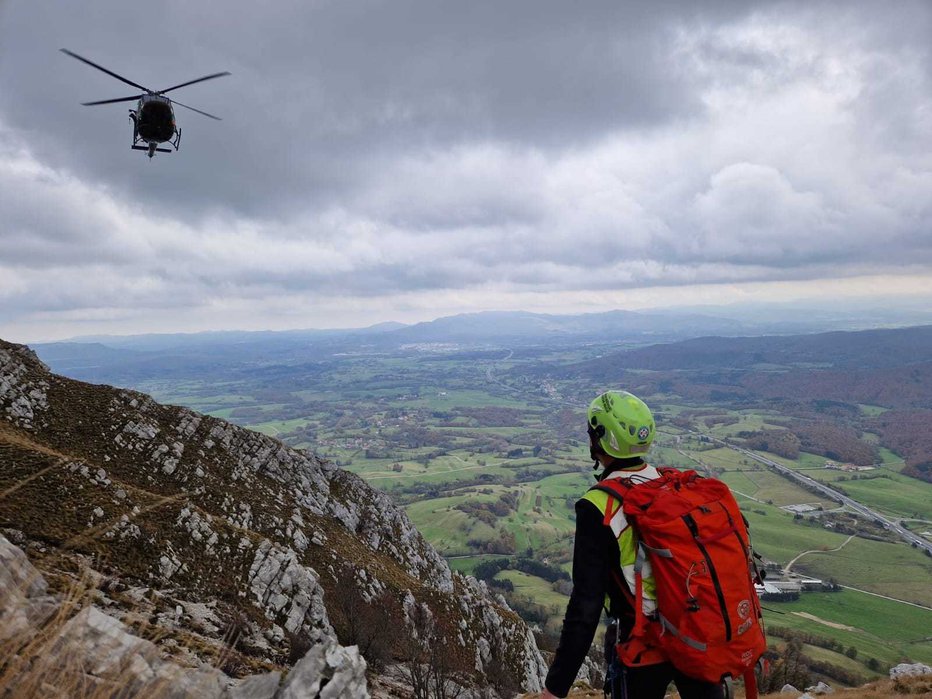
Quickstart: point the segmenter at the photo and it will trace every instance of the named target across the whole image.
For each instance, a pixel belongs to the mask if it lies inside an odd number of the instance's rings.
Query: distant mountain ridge
[[[929,361],[932,357],[932,325],[915,327],[844,332],[838,331],[805,335],[744,337],[703,337],[620,352],[597,360],[600,364],[616,360],[628,368],[660,370],[715,368],[726,369],[745,369],[760,365],[769,365],[787,367],[884,368]]]
[[[750,337],[704,337],[613,352],[591,360],[545,370],[562,378],[579,377],[611,384],[628,384],[649,392],[661,391],[661,381],[683,395],[703,400],[751,402],[772,399],[802,401],[824,399],[905,409],[932,409],[932,329],[931,325],[906,328],[823,333],[806,335]]]
[[[151,379],[205,378],[220,381],[232,371],[250,371],[269,365],[291,366],[313,362],[326,362],[336,356],[363,353],[406,352],[415,349],[488,349],[514,346],[572,346],[592,342],[658,342],[704,334],[713,329],[722,333],[739,332],[741,323],[691,316],[658,317],[634,312],[616,311],[607,313],[574,315],[493,312],[458,315],[407,326],[390,322],[353,330],[313,330],[244,332],[236,331],[114,337],[96,336],[67,342],[35,344],[32,349],[55,371],[81,380],[118,385],[134,384]]]
[[[696,403],[741,409],[779,410],[782,414],[817,423],[828,423],[833,412],[841,425],[879,435],[881,443],[906,459],[907,474],[923,480],[932,480],[932,362],[932,325],[914,327],[787,336],[741,337],[706,337],[611,352],[590,360],[559,366],[542,366],[537,372],[539,382],[549,378],[625,387],[641,395],[671,393]],[[874,414],[865,413],[864,406],[873,406]]]
[[[629,340],[641,340],[657,336],[666,337],[687,335],[705,328],[715,328],[717,332],[739,332],[742,326],[741,322],[693,314],[677,314],[670,316],[659,316],[651,313],[618,310],[600,313],[576,314],[545,314],[525,312],[488,312],[456,315],[418,324],[394,331],[392,337],[412,341],[445,341],[449,342],[506,341],[510,339],[535,339],[575,338]]]
[[[218,377],[224,372],[273,364],[286,365],[327,360],[337,355],[421,350],[482,350],[519,347],[573,347],[593,343],[654,344],[713,334],[733,336],[753,332],[748,322],[695,313],[616,311],[580,314],[547,314],[523,312],[486,312],[462,314],[410,325],[383,323],[371,327],[345,330],[237,331],[128,336],[90,336],[66,342],[34,344],[33,348],[55,371],[83,380],[124,385],[151,378]]]
[[[171,655],[198,658],[223,645],[227,630],[237,627],[243,661],[282,667],[294,643],[348,638],[354,609],[377,602],[393,654],[401,657],[421,604],[436,623],[436,643],[448,657],[452,668],[481,679],[503,669],[528,691],[538,690],[545,667],[532,634],[514,612],[482,583],[454,572],[410,523],[405,513],[358,477],[262,435],[186,409],[160,405],[142,393],[86,384],[54,375],[27,348],[0,341],[0,492],[0,526],[28,542],[46,576],[65,584],[77,565],[91,565],[107,583],[99,603],[110,614],[140,616],[172,642]]]

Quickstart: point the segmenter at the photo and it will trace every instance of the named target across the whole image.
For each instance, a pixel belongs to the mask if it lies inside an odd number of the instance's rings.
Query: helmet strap
[[[589,444],[590,458],[594,460],[593,470],[596,470],[602,467],[598,457],[606,453],[601,446],[598,432],[590,425],[588,425]]]

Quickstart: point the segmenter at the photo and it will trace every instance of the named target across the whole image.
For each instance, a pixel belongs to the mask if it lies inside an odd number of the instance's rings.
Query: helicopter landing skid
[[[171,153],[173,149],[169,148],[156,147],[156,141],[149,141],[147,145],[138,145],[141,143],[147,143],[139,136],[138,128],[134,119],[134,125],[133,142],[130,149],[146,151],[151,159],[156,152],[165,153]],[[179,151],[181,136],[181,132],[179,128],[175,133],[175,139],[162,142],[168,144],[174,147],[174,151]]]

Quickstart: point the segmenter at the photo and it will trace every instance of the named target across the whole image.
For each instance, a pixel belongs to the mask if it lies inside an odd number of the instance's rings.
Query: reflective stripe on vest
[[[613,535],[617,538],[620,555],[620,566],[629,590],[632,594],[636,594],[635,583],[637,566],[641,564],[642,587],[643,600],[642,604],[645,615],[651,615],[656,609],[656,587],[651,568],[650,562],[641,557],[641,561],[638,560],[634,530],[628,523],[616,499],[612,498],[613,502],[612,507],[613,511],[607,525],[611,527]],[[608,509],[609,494],[599,490],[590,490],[582,497],[597,507],[604,520]]]

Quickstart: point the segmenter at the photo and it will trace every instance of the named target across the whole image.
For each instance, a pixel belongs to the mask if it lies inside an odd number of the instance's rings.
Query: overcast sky
[[[361,326],[385,320],[416,321],[459,312],[498,309],[569,312],[755,300],[896,296],[913,301],[932,294],[932,2],[578,2],[539,0],[515,2],[302,0],[291,2],[167,2],[0,0],[0,337],[18,342],[58,339],[81,334]],[[132,95],[135,89],[62,54],[63,46],[154,90],[227,69],[232,76],[184,88],[170,96],[224,118],[218,123],[176,106],[182,150],[152,159],[131,149],[127,104],[85,107],[80,102]]]

